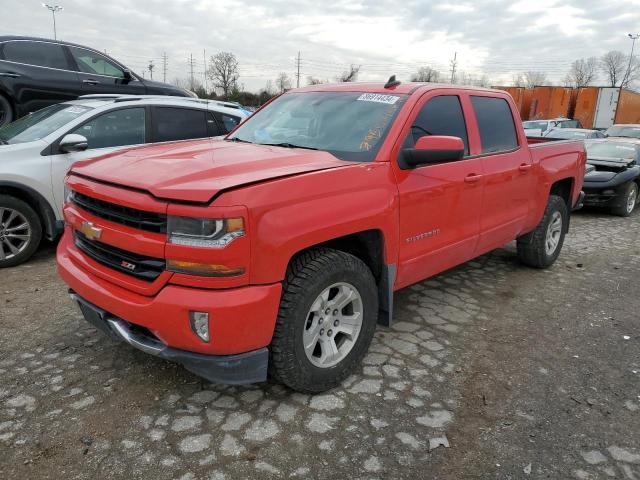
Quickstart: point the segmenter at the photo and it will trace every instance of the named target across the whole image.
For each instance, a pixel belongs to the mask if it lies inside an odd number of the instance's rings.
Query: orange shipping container
[[[575,95],[572,88],[564,87],[540,86],[534,88],[532,96],[531,109],[529,116],[530,120],[543,119],[551,119],[559,117],[571,118],[573,111],[575,100]]]
[[[507,87],[495,86],[494,89],[505,91],[510,94],[513,98],[516,105],[520,113],[521,119],[525,120],[528,118],[531,101],[531,97],[532,91],[523,87]]]
[[[621,89],[616,112],[615,119],[615,124],[640,124],[640,93],[631,90]]]
[[[584,128],[589,129],[593,127],[600,90],[600,87],[585,87],[577,89],[574,117],[572,118],[579,120]]]
[[[543,86],[539,87],[534,87],[532,95],[532,101],[528,120],[546,119],[551,118],[548,113],[551,100],[551,95],[554,87],[546,87]]]

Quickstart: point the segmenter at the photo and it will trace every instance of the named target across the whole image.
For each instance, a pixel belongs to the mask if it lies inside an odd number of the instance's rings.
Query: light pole
[[[621,87],[625,87],[625,85],[629,80],[633,59],[635,43],[638,38],[640,38],[640,34],[631,34],[631,33],[627,35],[632,39],[632,44],[631,51],[629,59],[628,67],[622,82]]]
[[[46,8],[52,12],[53,19],[54,33],[54,39],[57,40],[56,22],[55,17],[56,12],[59,12],[63,10],[63,7],[59,5],[50,5],[42,2],[42,6]]]

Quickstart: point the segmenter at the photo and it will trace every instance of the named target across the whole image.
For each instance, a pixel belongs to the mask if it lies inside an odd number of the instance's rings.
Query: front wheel
[[[0,95],[0,127],[13,121],[13,111],[10,102],[2,95]]]
[[[42,227],[38,215],[28,204],[21,200],[7,195],[0,195],[0,268],[15,266],[29,259],[36,252],[42,236]]]
[[[549,199],[542,219],[536,228],[528,239],[518,239],[517,244],[518,258],[526,265],[537,268],[546,268],[552,265],[556,260],[560,253],[564,240],[565,234],[567,229],[568,215],[567,203],[560,197],[552,194]]]
[[[377,321],[378,309],[377,287],[371,271],[360,259],[344,252],[330,249],[320,248],[305,252],[292,261],[287,272],[280,307],[270,351],[270,373],[276,379],[295,390],[308,393],[322,392],[338,385],[359,366],[371,342]]]
[[[630,181],[621,189],[622,193],[619,205],[616,207],[612,208],[611,213],[619,216],[626,217],[630,216],[634,209],[635,208],[638,196],[638,185],[634,181]]]

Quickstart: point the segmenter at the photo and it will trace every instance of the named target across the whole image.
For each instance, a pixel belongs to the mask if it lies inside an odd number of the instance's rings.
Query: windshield
[[[90,110],[92,109],[86,106],[63,104],[57,104],[45,108],[30,114],[0,128],[0,143],[13,144],[29,142],[39,140],[45,137]]]
[[[590,132],[586,131],[574,131],[563,129],[554,129],[545,136],[549,138],[566,139],[585,139],[589,138]]]
[[[543,121],[525,121],[527,122],[523,122],[523,128],[526,129],[535,129],[544,131],[547,129],[548,123],[549,122]]]
[[[340,159],[366,162],[374,159],[397,113],[406,100],[406,95],[393,95],[352,92],[311,92],[307,93],[290,93],[280,97],[252,116],[227,139],[260,144],[278,145],[291,148],[297,147],[327,151]]]
[[[629,143],[621,142],[615,142],[607,141],[605,142],[586,142],[585,145],[588,158],[616,158],[628,160],[636,159],[637,150],[636,146]]]
[[[621,137],[640,138],[640,126],[611,126],[606,132],[607,136],[616,137]]]

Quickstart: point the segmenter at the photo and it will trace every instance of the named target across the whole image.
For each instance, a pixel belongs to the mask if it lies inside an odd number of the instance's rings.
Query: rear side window
[[[154,142],[160,142],[201,138],[208,137],[206,112],[202,110],[186,109],[171,107],[155,107],[153,121],[154,129]]]
[[[459,97],[450,95],[448,96],[439,96],[429,99],[419,112],[403,145],[403,148],[412,148],[420,137],[428,135],[447,136],[459,137],[463,140],[465,147],[465,155],[469,154],[467,131],[463,113]]]
[[[494,153],[508,151],[517,148],[518,144],[516,130],[511,110],[507,101],[501,98],[472,96],[471,99],[477,120],[480,133],[482,148],[482,153]]]
[[[223,134],[226,134],[233,130],[240,122],[240,117],[233,116],[218,112],[214,112],[214,114],[220,124],[224,128]]]
[[[37,66],[61,69],[69,69],[69,67],[63,47],[57,44],[41,42],[19,41],[12,41],[4,44],[3,52],[5,60],[20,63]]]

